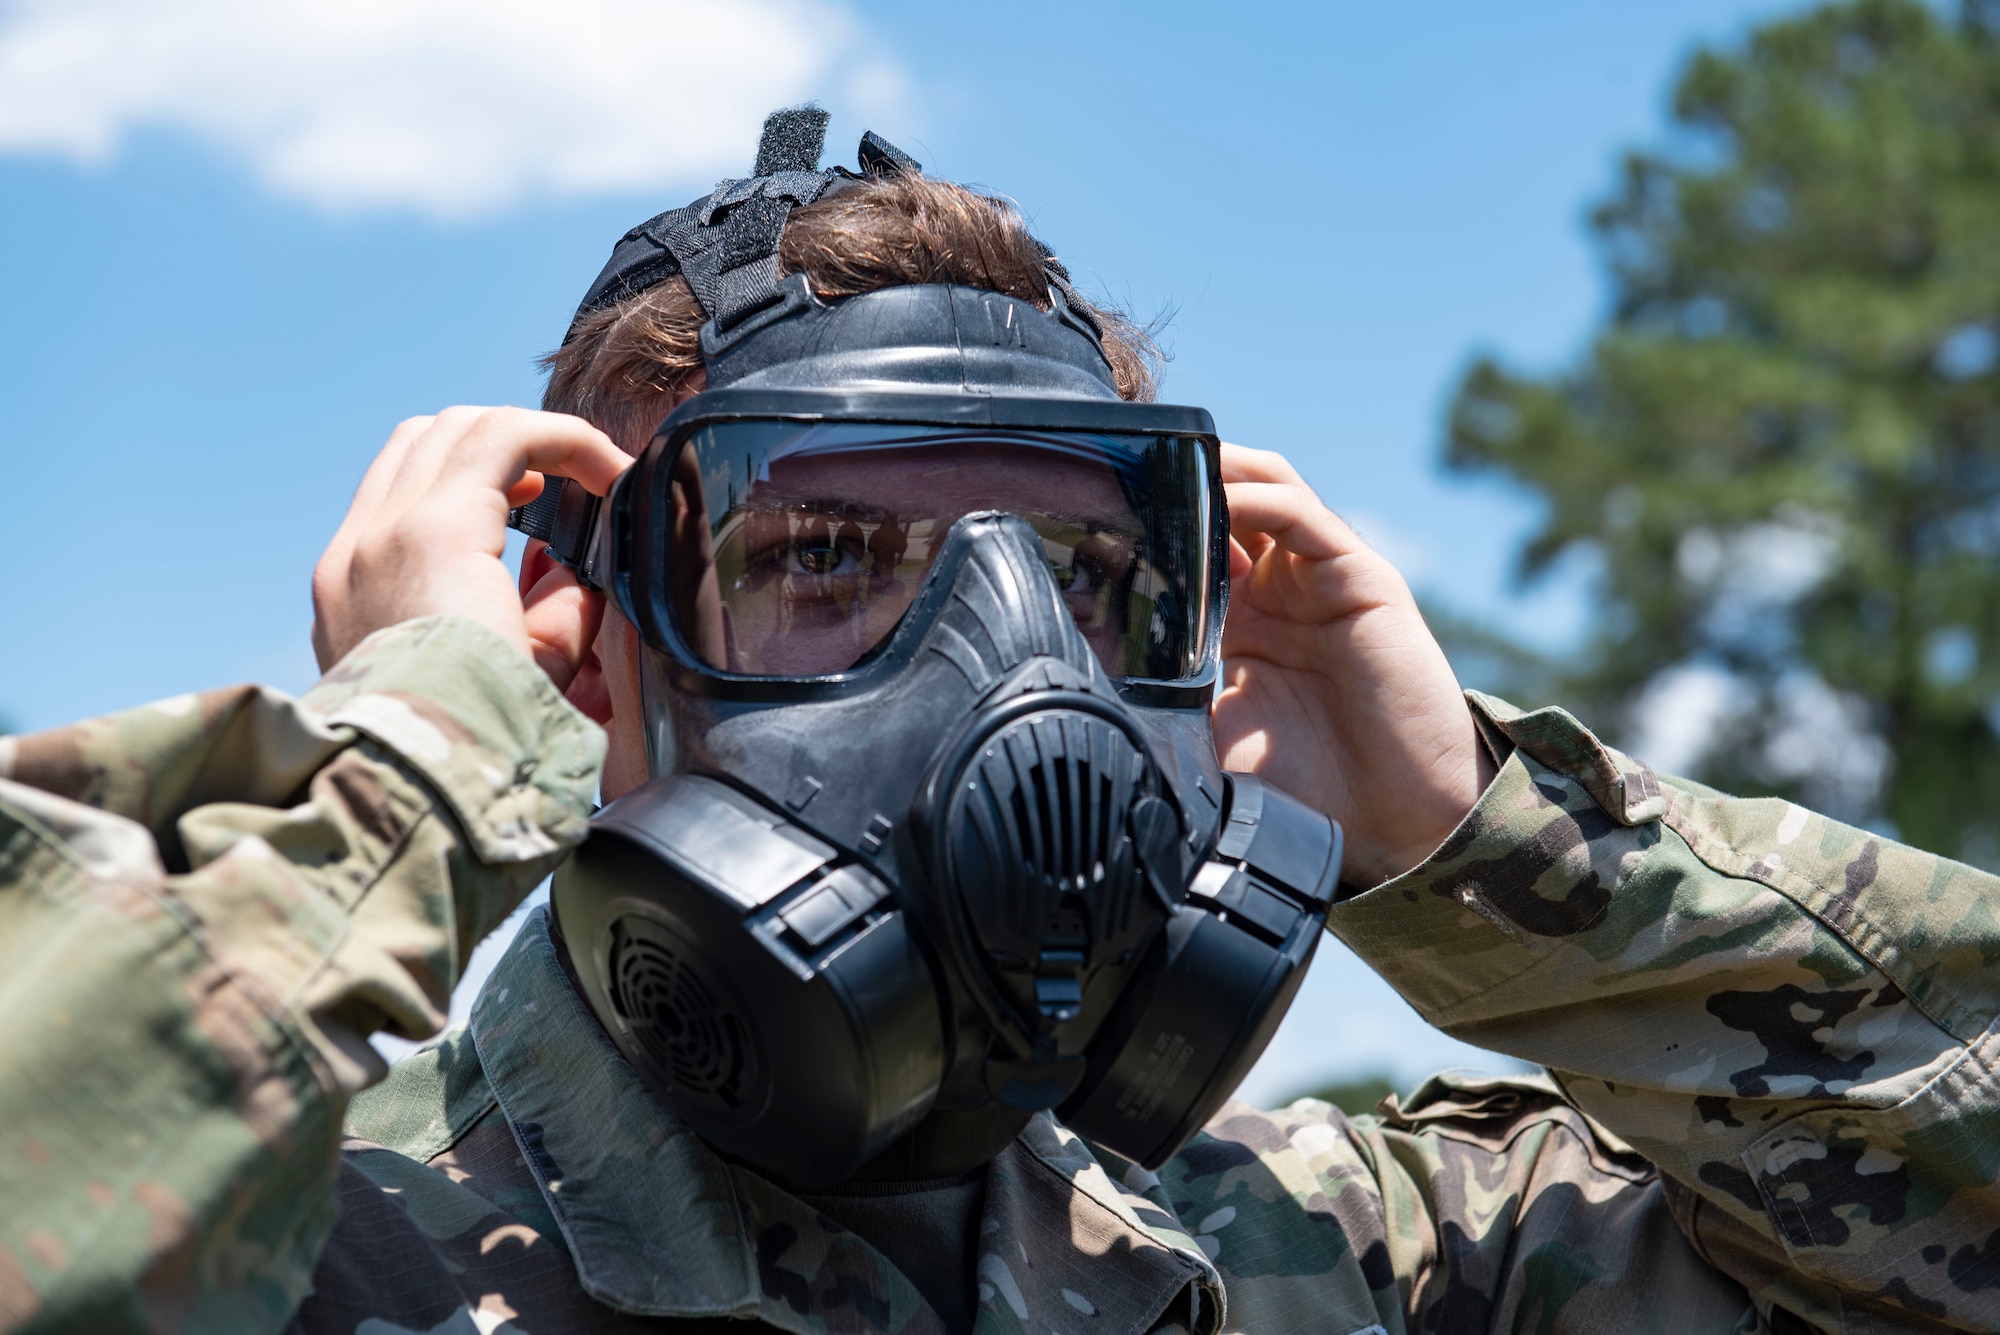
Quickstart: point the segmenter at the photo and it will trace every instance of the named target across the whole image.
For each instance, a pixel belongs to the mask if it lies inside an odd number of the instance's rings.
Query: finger
[[[1242,540],[1233,535],[1230,544],[1229,567],[1229,578],[1233,581],[1240,580],[1248,576],[1254,568],[1255,558],[1250,554]]]
[[[405,419],[396,426],[383,448],[369,466],[350,506],[350,512],[371,513],[378,509],[391,491],[395,478],[416,441],[431,429],[436,420],[435,415],[421,415]]]
[[[409,506],[423,505],[428,510],[425,525],[465,523],[455,540],[493,548],[504,541],[505,511],[512,506],[508,494],[532,472],[568,477],[602,496],[632,460],[602,432],[577,417],[510,407],[482,411],[475,420],[443,422],[419,443],[407,469]]]
[[[498,556],[506,543],[507,493],[532,471],[568,478],[589,492],[606,494],[631,461],[604,433],[577,417],[502,409],[458,441],[433,491],[437,515],[458,533],[458,542],[475,545]]]
[[[392,492],[395,479],[414,444],[435,420],[430,416],[407,418],[395,428],[385,445],[370,464],[338,528],[315,565],[311,586],[314,608],[312,639],[315,656],[322,673],[330,668],[346,651],[345,637],[327,619],[339,616],[341,599],[349,579],[353,553],[361,537],[377,519]]]
[[[396,427],[382,449],[371,462],[322,560],[339,560],[351,549],[357,532],[368,524],[384,505],[393,488],[394,481],[415,442],[436,420],[430,415],[407,418]]]
[[[555,474],[577,481],[593,494],[604,495],[632,460],[602,431],[573,415],[515,408],[500,408],[485,412],[454,446],[455,476],[462,467],[464,478],[504,490],[529,470]]]
[[[1247,550],[1254,535],[1262,535],[1291,552],[1308,559],[1333,559],[1368,549],[1351,528],[1305,488],[1291,483],[1237,482],[1227,488],[1233,534],[1241,534]]]
[[[1275,545],[1269,536],[1252,528],[1247,524],[1232,524],[1231,537],[1233,548],[1240,549],[1245,557],[1253,563],[1259,559]]]
[[[474,405],[454,405],[438,412],[410,444],[391,483],[390,494],[376,512],[378,521],[407,514],[414,507],[425,504],[430,492],[449,465],[456,447],[492,409]]]
[[[1393,566],[1308,493],[1292,484],[1239,483],[1241,507],[1249,531],[1245,554],[1252,558],[1252,569],[1240,573],[1232,569],[1234,595],[1242,605],[1291,623],[1332,622],[1378,607],[1410,602],[1407,585]],[[1260,552],[1254,546],[1259,541],[1269,544]]]
[[[322,594],[333,601],[335,622],[329,638],[336,656],[351,647],[339,624],[341,609],[357,580],[377,581],[423,568],[411,557],[411,537],[417,535],[436,547],[464,546],[463,536],[454,536],[450,526],[434,522],[413,525],[407,521],[412,510],[423,503],[429,489],[426,479],[437,472],[444,444],[468,428],[484,409],[451,406],[431,416],[409,419],[399,426],[363,483],[368,503],[354,506],[315,572],[315,608],[326,615]]]
[[[395,502],[378,513],[378,522],[393,522],[407,530],[413,511],[424,510],[421,528],[432,542],[470,546],[497,554],[504,545],[506,511],[533,498],[523,493],[540,491],[540,481],[523,487],[532,473],[553,473],[575,477],[586,489],[602,494],[631,461],[600,431],[574,416],[508,407],[457,406],[444,411],[414,443],[395,482]]]
[[[540,497],[545,488],[543,474],[532,472],[525,473],[521,480],[509,487],[506,493],[507,504],[511,508],[518,508],[529,504]]]
[[[559,690],[567,690],[591,652],[601,624],[604,607],[603,595],[582,588],[572,570],[557,565],[539,579],[523,600],[524,617],[531,654]]]
[[[406,505],[425,504],[432,489],[447,486],[458,492],[479,491],[508,494],[533,471],[572,478],[597,495],[604,495],[631,461],[601,430],[571,415],[508,407],[492,408],[455,407],[439,414],[432,426],[414,443],[394,486]]]
[[[489,414],[456,442],[426,501],[425,526],[438,525],[438,537],[455,534],[450,541],[498,554],[503,550],[509,502],[506,493],[532,471],[567,477],[599,495],[606,493],[631,460],[599,430],[575,417],[507,408]]]
[[[1222,478],[1225,483],[1240,481],[1277,483],[1290,483],[1310,490],[1302,477],[1284,456],[1276,452],[1256,450],[1223,441],[1220,456]]]

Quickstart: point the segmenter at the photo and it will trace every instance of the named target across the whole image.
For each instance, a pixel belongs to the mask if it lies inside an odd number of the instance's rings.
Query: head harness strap
[[[791,209],[813,202],[856,174],[840,168],[818,168],[829,113],[814,106],[775,111],[764,122],[752,177],[720,181],[711,194],[684,207],[662,213],[626,233],[579,306],[565,341],[574,336],[584,318],[679,274],[684,276],[704,312],[724,330],[776,296],[778,240]],[[914,160],[871,133],[863,139],[862,167],[873,174],[921,170]]]
[[[627,232],[581,302],[563,342],[569,342],[587,317],[681,274],[718,334],[779,298],[777,247],[790,212],[861,178],[921,173],[921,164],[872,131],[863,134],[858,153],[860,172],[818,168],[829,116],[823,109],[810,106],[774,111],[764,122],[751,178],[721,180],[711,194],[683,207],[663,212]],[[1097,330],[1097,324],[1073,288],[1066,268],[1038,241],[1050,283],[1071,310]]]

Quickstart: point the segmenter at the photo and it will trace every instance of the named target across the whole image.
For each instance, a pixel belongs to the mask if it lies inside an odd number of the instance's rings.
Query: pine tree
[[[1530,578],[1570,551],[1593,552],[1602,570],[1594,638],[1565,683],[1588,717],[1625,734],[1672,674],[1706,673],[1730,704],[1711,734],[1698,776],[1733,791],[1781,793],[1881,825],[1918,844],[1986,864],[2000,862],[2000,164],[2000,2],[1971,0],[1951,15],[1912,0],[1851,0],[1763,27],[1735,49],[1700,52],[1679,78],[1667,147],[1628,156],[1613,194],[1592,216],[1614,292],[1606,322],[1577,366],[1542,378],[1480,359],[1458,385],[1448,424],[1448,464],[1507,473],[1546,498],[1547,519],[1521,555]]]

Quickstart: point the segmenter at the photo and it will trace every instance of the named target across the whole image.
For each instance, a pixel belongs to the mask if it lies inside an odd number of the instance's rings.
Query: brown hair
[[[791,214],[779,246],[781,273],[804,272],[815,294],[826,300],[908,283],[951,283],[1001,292],[1046,310],[1051,306],[1043,257],[1017,209],[1004,200],[921,175],[867,179]],[[684,279],[677,276],[585,319],[573,339],[541,360],[549,375],[543,407],[584,417],[630,450],[644,442],[669,403],[701,388],[703,368],[698,332],[706,318]],[[1156,392],[1160,353],[1150,334],[1118,310],[1082,303],[1103,331],[1102,343],[1120,395],[1127,400],[1150,400]]]

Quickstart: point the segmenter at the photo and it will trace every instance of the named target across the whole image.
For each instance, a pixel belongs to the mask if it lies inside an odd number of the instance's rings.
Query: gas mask
[[[680,271],[712,317],[701,333],[709,388],[677,407],[605,501],[553,484],[515,522],[612,598],[640,633],[650,781],[606,807],[552,886],[552,917],[580,989],[617,1048],[671,1109],[718,1149],[797,1187],[951,1174],[990,1160],[1036,1112],[1051,1109],[1080,1135],[1149,1168],[1169,1158],[1225,1100],[1271,1038],[1316,948],[1339,871],[1340,832],[1328,818],[1253,777],[1219,770],[1211,727],[1230,551],[1216,437],[1205,410],[1121,401],[1098,337],[1051,259],[1050,309],[988,291],[928,283],[820,302],[800,275],[779,281],[773,257],[785,214],[853,177],[816,170],[823,112],[773,116],[752,178],[628,233],[579,315]],[[914,172],[917,164],[870,135],[863,169]]]

